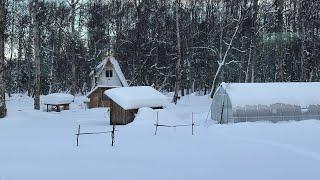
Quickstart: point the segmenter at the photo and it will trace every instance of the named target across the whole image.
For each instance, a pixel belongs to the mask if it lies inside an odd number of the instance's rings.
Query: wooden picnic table
[[[53,111],[60,112],[61,111],[60,107],[62,106],[64,111],[65,110],[69,110],[70,103],[67,103],[63,104],[45,104],[47,108],[47,112],[49,112],[49,105],[51,107]]]

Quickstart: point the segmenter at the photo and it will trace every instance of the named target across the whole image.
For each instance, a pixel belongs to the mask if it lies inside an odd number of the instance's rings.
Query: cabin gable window
[[[113,77],[113,71],[111,70],[106,70],[106,77],[111,78],[109,77]]]

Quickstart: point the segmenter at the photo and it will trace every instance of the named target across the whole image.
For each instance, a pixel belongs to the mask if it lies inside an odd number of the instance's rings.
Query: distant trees
[[[29,0],[7,0],[6,6],[7,18],[5,45],[6,67],[6,89],[8,93],[23,92],[27,90],[29,95],[43,94],[60,91],[67,91],[73,94],[82,93],[89,90],[89,72],[108,54],[112,54],[118,59],[127,79],[130,85],[151,85],[161,90],[174,92],[174,103],[178,96],[195,92],[207,94],[212,93],[221,81],[232,82],[264,82],[287,81],[320,81],[320,16],[319,12],[320,3],[316,1],[271,0],[229,0],[199,1],[195,0],[176,2],[179,0],[111,0],[107,1],[97,0],[40,1],[41,11],[39,33],[34,33],[35,28],[31,14],[25,12]],[[30,43],[38,37],[41,41],[38,53],[37,44]],[[40,90],[37,90],[33,84],[40,84]],[[37,69],[36,64],[40,64],[41,70]]]
[[[2,118],[6,116],[7,112],[5,100],[5,83],[4,79],[5,63],[5,59],[4,50],[5,52],[4,44],[5,38],[4,34],[5,30],[5,0],[1,0],[0,3],[0,118]]]

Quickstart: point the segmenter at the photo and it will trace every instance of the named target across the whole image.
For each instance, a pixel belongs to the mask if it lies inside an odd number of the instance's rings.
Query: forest
[[[150,85],[162,91],[179,91],[181,95],[197,92],[204,94],[212,93],[217,85],[221,82],[277,82],[320,81],[320,2],[305,0],[64,0],[1,0],[0,13],[0,90],[1,98],[4,99],[4,89],[9,96],[13,93],[27,93],[38,98],[40,94],[65,91],[75,94],[79,93],[84,94],[91,90],[89,74],[104,57],[112,55],[119,61],[129,85]]]

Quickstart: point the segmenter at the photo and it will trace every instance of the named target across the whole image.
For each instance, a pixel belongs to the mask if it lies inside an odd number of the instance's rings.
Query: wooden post
[[[113,128],[111,133],[112,143],[111,145],[114,146],[115,130],[115,125],[113,125]]]
[[[192,113],[192,135],[194,135],[194,125],[193,112]]]
[[[157,118],[155,126],[156,126],[155,129],[155,136],[157,134],[158,124],[158,110],[157,113]]]
[[[80,128],[80,123],[78,127],[77,140],[77,148],[79,146],[79,142]]]
[[[70,109],[69,104],[65,104],[63,107],[64,110],[69,110]]]
[[[107,124],[110,123],[111,117],[110,108],[108,108],[107,115]],[[108,118],[109,118],[109,119],[108,120]],[[109,122],[108,123],[108,121],[109,121]]]

